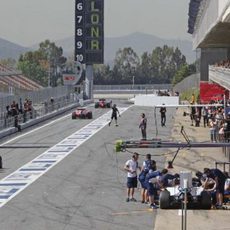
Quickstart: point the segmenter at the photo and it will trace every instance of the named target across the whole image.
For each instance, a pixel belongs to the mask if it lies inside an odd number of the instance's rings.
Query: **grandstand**
[[[42,89],[43,87],[34,81],[23,76],[21,72],[9,67],[3,66],[5,65],[0,64],[0,86],[1,90],[8,89],[8,87],[12,87],[18,89],[28,91],[34,91]]]

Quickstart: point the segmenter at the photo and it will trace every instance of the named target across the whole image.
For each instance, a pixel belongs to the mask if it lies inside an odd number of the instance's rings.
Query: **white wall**
[[[175,96],[164,96],[146,95],[138,95],[135,97],[135,101],[134,104],[138,106],[153,106],[165,104],[166,105],[179,105],[179,97]]]

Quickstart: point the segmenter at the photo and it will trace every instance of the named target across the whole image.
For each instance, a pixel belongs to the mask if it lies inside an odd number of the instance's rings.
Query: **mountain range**
[[[152,35],[136,32],[138,33],[133,33],[129,35],[120,37],[105,37],[104,42],[104,64],[111,64],[115,57],[117,51],[126,47],[130,47],[140,56],[145,52],[151,53],[154,48],[158,47],[162,47],[165,45],[176,48],[177,46],[183,55],[185,55],[186,59],[188,63],[193,63],[196,59],[196,52],[192,50],[192,43],[191,41],[175,39],[163,39]],[[30,50],[34,50],[38,48],[38,44],[31,47],[24,47],[11,42],[0,38],[0,59],[7,58],[12,58],[17,59],[21,53],[26,52]],[[72,56],[74,52],[74,37],[69,37],[64,39],[53,41],[57,46],[61,46],[63,48],[64,56]]]
[[[17,59],[19,58],[20,54],[24,53],[32,49],[30,48],[24,47],[9,41],[4,39],[0,38],[0,59],[5,59],[10,58],[18,60]]]

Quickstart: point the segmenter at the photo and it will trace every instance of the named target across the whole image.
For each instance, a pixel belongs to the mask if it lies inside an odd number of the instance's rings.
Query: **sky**
[[[118,37],[130,34],[136,32],[140,32],[153,35],[162,38],[171,39],[192,40],[191,35],[187,33],[189,0],[104,0],[104,37]],[[10,41],[23,46],[30,46],[41,42],[47,39],[54,41],[74,36],[74,5],[75,0],[0,0],[0,38]]]

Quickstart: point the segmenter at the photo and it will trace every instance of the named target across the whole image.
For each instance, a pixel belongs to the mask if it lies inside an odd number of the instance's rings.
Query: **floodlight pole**
[[[226,97],[225,93],[223,97],[224,109],[224,118],[226,118]]]

